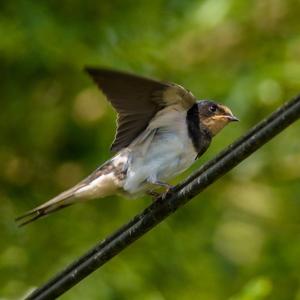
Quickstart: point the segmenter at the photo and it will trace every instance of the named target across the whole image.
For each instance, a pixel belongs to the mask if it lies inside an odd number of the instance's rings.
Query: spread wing
[[[166,82],[162,82],[122,72],[99,68],[94,68],[86,67],[87,72],[107,97],[118,114],[116,135],[113,143],[111,147],[111,151],[118,151],[127,146],[147,127],[150,121],[159,110],[167,106],[175,104],[180,104],[183,109],[187,109],[193,105],[196,100],[194,96],[188,91],[182,87],[176,84]]]

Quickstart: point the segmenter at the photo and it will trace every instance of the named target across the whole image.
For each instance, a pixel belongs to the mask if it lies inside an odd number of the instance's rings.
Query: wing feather
[[[196,99],[191,93],[182,87],[173,83],[163,82],[123,72],[99,68],[94,68],[86,67],[87,72],[107,97],[118,114],[116,135],[111,148],[112,151],[118,151],[127,146],[147,127],[150,121],[158,111],[167,106],[175,104],[181,104],[183,109],[187,109],[192,106]]]

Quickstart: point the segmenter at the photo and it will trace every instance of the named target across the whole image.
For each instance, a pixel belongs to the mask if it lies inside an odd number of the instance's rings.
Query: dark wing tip
[[[104,72],[108,72],[109,70],[104,68],[100,68],[89,66],[85,66],[84,68],[84,72],[85,72],[93,78],[101,73],[103,74]]]
[[[93,67],[87,66],[85,66],[83,70],[85,71],[83,72],[90,73],[93,69]]]
[[[115,73],[123,74],[126,72],[119,71],[115,71],[111,69],[103,67],[97,67],[89,66],[85,66],[84,69],[85,72],[94,79],[96,78],[94,77],[105,76],[106,76],[110,74]]]
[[[96,73],[100,71],[100,70],[103,71],[108,70],[108,69],[96,67],[89,66],[85,66],[84,69],[85,72],[91,75]]]
[[[97,75],[106,75],[111,74],[111,75],[115,74],[124,75],[137,76],[128,72],[120,70],[116,70],[112,68],[104,67],[103,67],[85,66],[84,69],[85,72],[92,76]]]

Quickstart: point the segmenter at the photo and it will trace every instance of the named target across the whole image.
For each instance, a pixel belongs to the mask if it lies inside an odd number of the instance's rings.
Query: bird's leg
[[[156,181],[151,184],[153,184],[163,187],[167,188],[166,189],[166,191],[167,191],[171,190],[174,186],[167,183],[156,180]]]
[[[160,181],[155,178],[150,178],[147,180],[150,184],[155,185],[162,187],[166,188],[165,189],[165,193],[167,193],[171,192],[174,187],[174,186],[171,185],[167,183],[163,182]],[[152,192],[151,190],[150,192]]]

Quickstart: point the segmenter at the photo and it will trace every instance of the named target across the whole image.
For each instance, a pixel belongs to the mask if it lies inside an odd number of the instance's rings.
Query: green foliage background
[[[109,148],[115,129],[115,114],[102,95],[82,71],[85,65],[106,66],[177,82],[187,87],[199,98],[215,99],[229,105],[242,122],[228,126],[215,140],[211,148],[193,167],[199,166],[300,90],[300,2],[295,0],[257,0],[253,1],[223,0],[82,1],[78,0],[24,1],[1,1],[0,8],[0,86],[1,94],[0,117],[0,181],[0,227],[0,299],[17,299],[45,281],[149,204],[149,198],[130,200],[114,197],[69,208],[22,229],[17,228],[14,222],[16,216],[50,198],[81,179],[110,157]],[[299,122],[291,127],[139,241],[63,296],[62,299],[145,299],[149,300],[176,299],[241,300],[264,299],[300,299],[300,168]]]

